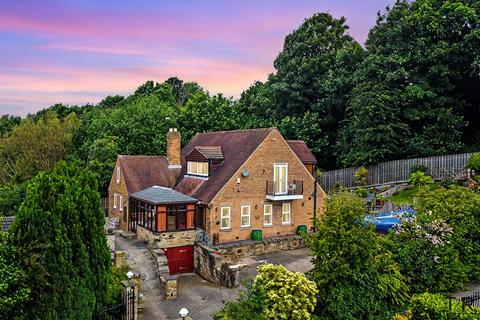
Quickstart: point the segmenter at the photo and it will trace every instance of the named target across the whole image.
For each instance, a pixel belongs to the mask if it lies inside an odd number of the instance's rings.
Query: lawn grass
[[[403,190],[396,194],[388,198],[387,200],[390,201],[396,205],[400,205],[405,204],[413,205],[413,198],[416,196],[420,189],[420,187],[413,187]],[[428,185],[429,190],[433,190],[438,188],[438,184],[432,184]]]

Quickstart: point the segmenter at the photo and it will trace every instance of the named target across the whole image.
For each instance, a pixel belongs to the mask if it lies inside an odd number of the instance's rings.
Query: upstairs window
[[[209,172],[209,166],[208,162],[200,162],[188,161],[187,164],[187,172],[188,174],[204,176],[208,176]]]
[[[120,168],[118,165],[116,168],[116,183],[119,184],[120,182]]]

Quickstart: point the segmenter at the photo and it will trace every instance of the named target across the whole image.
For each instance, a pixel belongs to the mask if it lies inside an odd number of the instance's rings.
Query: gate
[[[179,247],[168,248],[164,249],[165,255],[167,257],[170,274],[184,273],[188,273],[193,272],[193,246],[183,246]]]
[[[122,299],[118,303],[107,306],[104,310],[93,315],[92,320],[135,320],[135,291],[134,287],[130,287],[125,289],[122,294]]]

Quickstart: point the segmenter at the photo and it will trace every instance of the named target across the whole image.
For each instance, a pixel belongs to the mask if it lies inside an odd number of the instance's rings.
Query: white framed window
[[[291,204],[289,203],[283,203],[282,206],[282,224],[290,224],[291,222]]]
[[[116,168],[116,183],[119,184],[120,182],[120,168],[118,165]]]
[[[221,217],[220,229],[230,229],[231,227],[231,208],[229,207],[221,207]]]
[[[113,207],[114,209],[117,208],[117,195],[118,194],[114,193],[113,198]]]
[[[119,197],[119,210],[122,211],[123,211],[123,197],[122,193]]]
[[[250,206],[241,206],[241,227],[250,227],[250,215],[251,217],[250,210]]]
[[[273,179],[274,183],[274,194],[286,194],[288,190],[288,164],[284,163],[275,163],[274,166],[274,175]]]
[[[273,223],[272,219],[273,217],[273,208],[272,204],[266,204],[264,205],[263,224],[266,226],[271,226]]]
[[[187,173],[189,174],[205,176],[208,176],[209,170],[209,166],[208,162],[200,162],[188,161],[187,164]]]

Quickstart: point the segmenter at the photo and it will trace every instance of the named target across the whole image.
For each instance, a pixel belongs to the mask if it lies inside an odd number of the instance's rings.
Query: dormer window
[[[208,176],[209,174],[209,163],[207,162],[187,161],[187,173],[189,174],[203,176]]]

